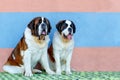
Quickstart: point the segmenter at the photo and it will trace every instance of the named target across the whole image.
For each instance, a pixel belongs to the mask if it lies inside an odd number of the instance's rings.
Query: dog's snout
[[[68,30],[71,34],[72,30],[71,27],[70,29],[69,27]]]
[[[43,30],[46,29],[46,24],[42,23],[41,25]]]

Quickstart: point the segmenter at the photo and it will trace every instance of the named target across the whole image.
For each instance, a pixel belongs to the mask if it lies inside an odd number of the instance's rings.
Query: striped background
[[[0,3],[0,55],[0,71],[2,71],[2,67],[5,62],[7,59],[10,53],[17,43],[21,37],[23,33],[25,28],[31,19],[32,19],[37,16],[43,16],[47,17],[50,21],[53,29],[50,35],[51,40],[52,36],[55,31],[56,31],[55,26],[55,25],[59,20],[64,19],[68,19],[73,20],[77,28],[77,31],[75,35],[75,47],[73,56],[72,61],[72,67],[79,71],[119,71],[120,69],[120,57],[119,59],[120,53],[120,12],[119,14],[120,8],[119,10],[120,4],[119,6],[120,1],[118,0],[117,1],[113,0],[74,0],[76,1],[70,0],[46,0],[48,1],[42,0],[33,0],[35,1],[29,0],[5,0]]]

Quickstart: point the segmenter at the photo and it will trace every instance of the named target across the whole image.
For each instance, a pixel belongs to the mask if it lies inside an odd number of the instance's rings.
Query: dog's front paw
[[[59,70],[57,71],[56,72],[57,75],[61,75],[61,71]]]
[[[67,76],[68,75],[73,73],[70,71],[66,71]]]
[[[25,76],[26,76],[30,77],[33,76],[32,72],[30,71],[26,72],[25,71]]]
[[[37,69],[33,69],[32,72],[35,73],[41,73],[42,71]]]
[[[55,74],[56,73],[50,70],[48,71],[47,72],[47,73],[53,75],[51,74]]]

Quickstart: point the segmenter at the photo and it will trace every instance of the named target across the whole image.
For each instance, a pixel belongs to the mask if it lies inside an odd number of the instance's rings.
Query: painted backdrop
[[[76,34],[74,35],[75,43],[75,47],[72,59],[72,63],[71,64],[73,68],[79,71],[120,71],[120,20],[120,15],[119,11],[120,11],[119,7],[120,7],[119,3],[120,1],[118,0],[117,1],[113,0],[74,0],[76,1],[70,0],[46,0],[48,1],[42,0],[33,0],[35,1],[29,0],[5,0],[0,3],[0,71],[2,71],[2,67],[5,62],[13,49],[19,41],[22,36],[24,31],[27,26],[28,23],[35,17],[39,16],[43,16],[49,19],[51,23],[52,27],[52,31],[50,34],[50,39],[52,40],[53,35],[56,30],[55,26],[57,22],[63,19],[67,19],[71,20],[75,23],[76,27]]]

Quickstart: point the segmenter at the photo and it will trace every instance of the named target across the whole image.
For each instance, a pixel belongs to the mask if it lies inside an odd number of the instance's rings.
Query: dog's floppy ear
[[[28,25],[28,27],[31,31],[31,32],[33,36],[35,32],[34,31],[34,24],[35,26],[34,21],[33,19]]]
[[[49,34],[52,28],[50,23],[48,19],[47,21],[48,29],[47,36]]]
[[[73,33],[77,32],[76,31],[76,27],[73,21],[72,23],[73,29]]]
[[[61,28],[63,21],[61,21],[57,23],[56,26],[56,27],[59,33],[60,32],[61,33],[62,32]]]
[[[34,29],[34,20],[33,20],[28,24],[28,28],[32,30]]]

